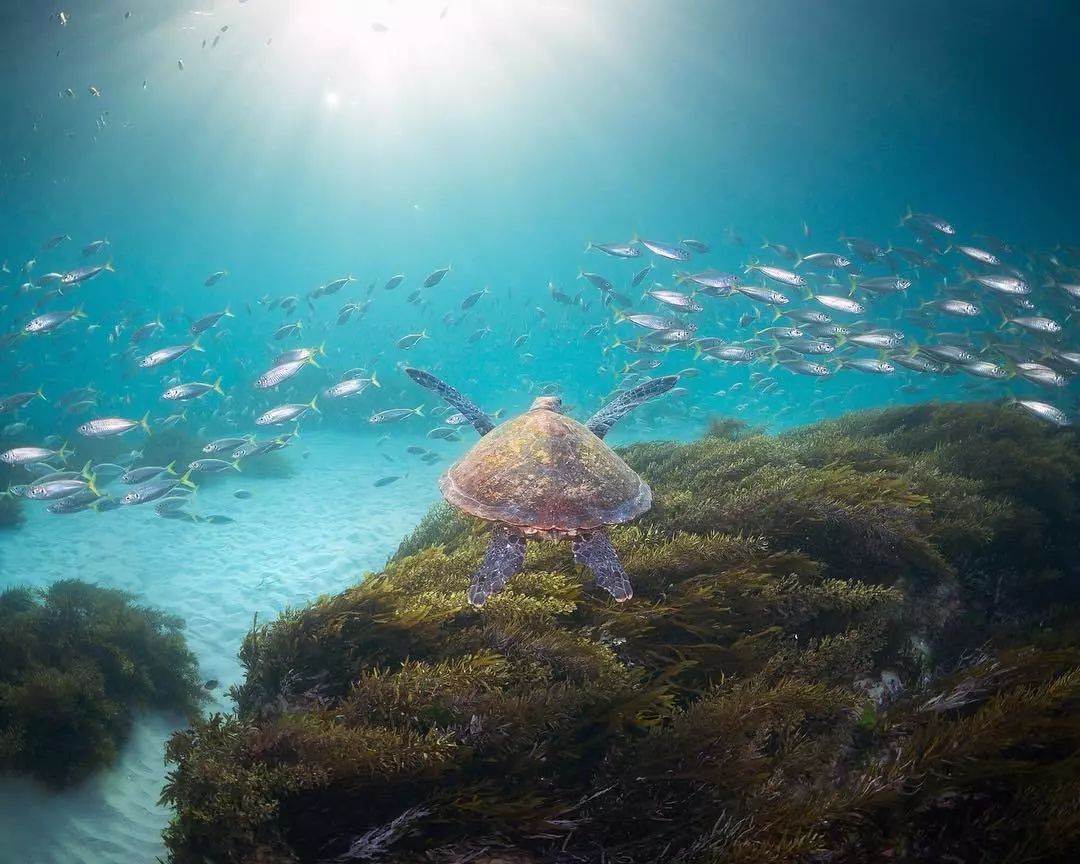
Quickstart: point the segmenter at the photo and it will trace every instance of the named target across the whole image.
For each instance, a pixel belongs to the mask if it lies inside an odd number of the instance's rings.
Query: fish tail
[[[190,479],[193,470],[189,468],[179,479],[178,483],[187,487],[193,490],[193,493],[197,491],[197,486]]]
[[[782,316],[782,312],[778,306],[773,306],[773,312],[772,323],[775,323]]]
[[[96,474],[91,472],[89,475],[86,475],[86,488],[92,492],[95,496],[102,497],[102,494],[97,486],[97,478]]]
[[[317,402],[318,395],[316,394],[313,398],[308,405],[309,408],[316,413],[321,413],[317,406],[316,402]]]
[[[847,337],[842,334],[838,334],[836,338],[835,342],[837,349],[848,342]]]
[[[376,372],[373,370],[371,377],[371,385],[381,389],[381,385],[376,376]]]
[[[45,401],[45,397],[43,391],[43,385],[37,388],[35,395]]]
[[[213,391],[218,393],[220,395],[225,396],[224,392],[221,387],[222,376],[219,376],[213,385]]]
[[[57,455],[62,461],[66,461],[68,456],[72,455],[74,453],[74,449],[68,449],[68,443],[66,440],[61,446],[58,452],[57,450]]]
[[[911,207],[909,203],[906,207],[905,215],[903,216],[898,224],[898,227],[904,227],[909,220],[913,218],[913,212]]]
[[[857,279],[855,275],[849,274],[849,279],[850,287],[848,296],[851,297],[855,294],[857,286]]]
[[[150,412],[148,410],[141,419],[138,425],[143,428],[147,435],[151,435],[151,429],[148,422]]]
[[[109,272],[115,272],[116,269],[114,263],[111,259],[105,264],[103,269]]]
[[[223,313],[223,317],[236,317],[232,311],[229,305],[227,305]]]
[[[191,351],[192,350],[199,352],[204,352],[205,350],[200,344],[199,340],[201,336],[198,337],[196,337],[192,344],[189,346]]]
[[[239,472],[241,471],[240,464],[240,459],[236,459],[229,463],[232,468]]]
[[[1010,322],[1007,313],[1001,310],[1001,323],[998,325],[997,330],[1003,330]]]
[[[79,304],[73,312],[71,317],[74,319],[81,319],[86,317],[83,304]]]
[[[593,245],[592,241],[587,241],[587,243],[584,250],[586,252],[591,251],[592,248],[594,248],[594,243]]]
[[[920,351],[921,347],[913,337],[910,341],[910,348],[907,354],[907,358],[914,358]]]
[[[165,473],[175,475],[176,473],[174,469],[175,464],[175,460],[168,464],[165,468]]]
[[[424,405],[422,404],[412,411],[416,416],[424,416],[423,411]]]

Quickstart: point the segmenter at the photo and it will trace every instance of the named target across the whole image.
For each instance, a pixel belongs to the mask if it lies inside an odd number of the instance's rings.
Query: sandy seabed
[[[190,646],[199,658],[202,677],[220,681],[207,710],[228,710],[226,691],[242,677],[236,654],[256,612],[262,623],[287,608],[358,582],[366,571],[377,570],[438,498],[437,477],[469,443],[447,444],[410,436],[409,430],[391,430],[392,440],[379,445],[373,435],[355,436],[326,430],[307,436],[287,452],[296,473],[289,479],[254,479],[238,474],[200,490],[195,510],[199,515],[220,514],[236,520],[228,525],[161,520],[149,505],[110,512],[55,516],[29,501],[25,526],[0,536],[0,589],[17,584],[43,586],[59,578],[74,577],[136,593],[142,601],[183,617]],[[164,781],[163,747],[170,733],[183,724],[181,719],[150,715],[140,718],[116,766],[75,789],[52,796],[27,779],[0,778],[0,864],[150,864],[165,852],[159,838],[170,812],[156,804]],[[444,461],[428,466],[403,451],[412,443],[443,453]],[[378,489],[373,482],[388,475],[404,475],[392,484]],[[235,489],[250,489],[252,497],[243,501],[233,496]]]

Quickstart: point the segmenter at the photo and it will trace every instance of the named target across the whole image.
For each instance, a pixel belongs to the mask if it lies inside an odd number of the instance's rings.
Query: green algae
[[[165,838],[174,864],[197,862],[413,861],[854,862],[869,860],[1065,860],[1080,847],[1080,628],[1077,614],[1080,459],[1077,436],[997,405],[929,405],[853,415],[774,437],[738,424],[719,423],[699,442],[634,444],[622,456],[653,485],[655,507],[639,521],[610,532],[637,590],[632,602],[619,606],[593,587],[563,543],[530,543],[524,570],[480,610],[467,605],[464,592],[486,544],[486,526],[440,505],[408,536],[385,569],[355,587],[252,628],[240,652],[247,678],[233,693],[237,710],[202,720],[172,738],[167,757],[173,767],[162,799],[177,809]]]
[[[128,736],[136,711],[161,710],[195,718],[204,694],[199,682],[195,658],[186,646],[179,618],[136,604],[130,594],[73,580],[61,580],[40,591],[17,587],[0,593],[0,770],[28,774],[55,788],[69,786],[114,763],[119,749]]]

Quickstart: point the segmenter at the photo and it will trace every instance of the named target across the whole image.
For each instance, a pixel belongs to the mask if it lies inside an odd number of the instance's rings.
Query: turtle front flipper
[[[606,532],[602,530],[596,530],[576,537],[573,541],[573,552],[575,561],[589,569],[593,574],[597,585],[608,592],[617,602],[624,602],[632,597],[633,589],[629,579]]]
[[[653,379],[637,386],[621,394],[595,414],[584,424],[593,434],[602,439],[616,422],[636,407],[672,389],[678,383],[678,376],[672,375]]]
[[[482,437],[493,429],[495,425],[491,419],[474,403],[467,397],[455,388],[428,372],[410,367],[406,367],[405,371],[417,383],[437,393],[449,404],[462,413]]]
[[[491,539],[487,548],[480,569],[474,574],[469,589],[468,598],[471,605],[482,606],[490,596],[503,588],[510,577],[521,570],[524,562],[525,550],[525,537],[503,525],[496,525],[493,529]]]

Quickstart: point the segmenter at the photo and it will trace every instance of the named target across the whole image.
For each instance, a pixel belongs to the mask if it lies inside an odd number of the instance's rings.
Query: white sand
[[[231,705],[223,694],[242,677],[236,653],[256,611],[264,623],[285,609],[357,582],[365,571],[378,569],[438,498],[437,477],[472,441],[452,444],[407,436],[407,428],[388,429],[394,440],[377,447],[375,435],[351,436],[328,430],[310,434],[287,452],[297,471],[291,479],[253,479],[238,474],[199,493],[197,512],[230,515],[234,525],[191,524],[158,518],[150,505],[100,514],[53,515],[29,501],[25,526],[0,536],[0,588],[15,584],[43,586],[58,578],[73,577],[134,592],[144,601],[185,618],[189,645],[199,657],[203,679],[217,678],[221,683],[208,710],[227,710]],[[50,796],[27,780],[0,779],[0,864],[134,864],[165,855],[159,836],[170,814],[156,805],[164,779],[163,745],[182,720],[151,715],[140,719],[117,765],[75,790]],[[408,444],[419,444],[444,454],[444,460],[429,467],[403,451]],[[409,475],[384,489],[372,486],[380,476]],[[238,501],[231,493],[240,487],[253,491],[252,499]]]

